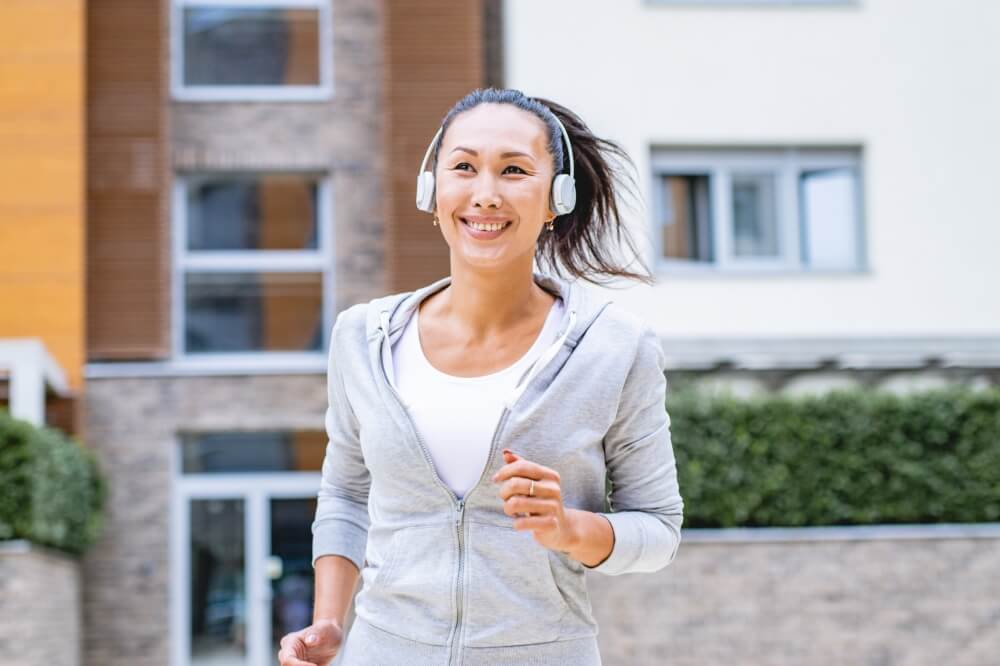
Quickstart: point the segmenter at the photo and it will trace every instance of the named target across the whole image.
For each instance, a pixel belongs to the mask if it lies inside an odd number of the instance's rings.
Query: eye
[[[526,174],[527,172],[515,165],[510,165],[504,169],[503,173],[506,173],[508,169],[516,169],[518,173],[522,174]]]
[[[452,170],[461,170],[466,171],[464,170],[472,169],[472,167],[469,163],[465,162],[462,162],[452,167]],[[468,169],[464,168],[462,167],[468,167]]]

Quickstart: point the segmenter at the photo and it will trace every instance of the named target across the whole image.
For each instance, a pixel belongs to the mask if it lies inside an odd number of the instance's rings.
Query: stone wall
[[[62,553],[21,541],[0,542],[0,664],[6,665],[43,663],[55,666],[80,666],[82,653],[81,592],[80,566],[76,560]]]
[[[929,526],[910,529],[903,536],[894,527],[766,530],[686,530],[675,562],[657,573],[615,576],[588,574],[592,600],[600,628],[601,651],[606,665],[695,666],[750,664],[759,666],[902,665],[989,666],[1000,661],[1000,526]]]

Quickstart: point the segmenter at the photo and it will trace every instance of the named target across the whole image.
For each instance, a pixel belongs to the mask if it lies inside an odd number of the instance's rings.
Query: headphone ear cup
[[[559,215],[563,215],[573,211],[576,201],[576,191],[574,178],[568,174],[559,174],[554,179],[552,184],[551,199],[551,209]]]
[[[434,189],[435,185],[433,172],[425,171],[418,175],[416,190],[416,206],[419,210],[430,213],[434,212]]]

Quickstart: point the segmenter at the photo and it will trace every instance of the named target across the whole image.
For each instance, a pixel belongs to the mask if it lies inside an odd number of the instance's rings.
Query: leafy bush
[[[834,391],[823,396],[793,398],[777,396],[742,399],[725,396],[706,397],[692,390],[668,394],[667,402],[681,493],[685,501],[684,527],[782,526],[1000,521],[1000,389],[977,391],[959,387],[902,396],[867,389]]]
[[[38,428],[26,422],[12,418],[6,411],[0,411],[0,539],[24,539],[78,555],[97,539],[101,526],[101,516],[105,495],[105,487],[93,452],[80,446],[59,431],[48,427]]]

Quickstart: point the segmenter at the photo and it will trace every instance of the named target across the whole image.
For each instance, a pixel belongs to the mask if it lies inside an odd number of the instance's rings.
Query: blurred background
[[[313,601],[310,530],[324,449],[326,349],[337,312],[380,295],[421,286],[448,274],[447,245],[412,201],[421,155],[450,105],[474,87],[509,86],[568,105],[599,135],[621,143],[635,163],[640,200],[628,218],[657,284],[614,288],[610,297],[644,317],[661,334],[671,389],[667,401],[686,509],[684,539],[675,563],[654,574],[589,579],[607,664],[996,664],[1000,635],[1000,231],[994,183],[1000,146],[1000,2],[981,0],[1,0],[0,5],[0,664],[20,663],[43,646],[48,663],[96,666],[259,666],[276,663],[277,639],[310,623]]]

